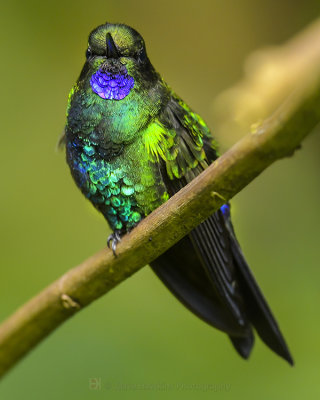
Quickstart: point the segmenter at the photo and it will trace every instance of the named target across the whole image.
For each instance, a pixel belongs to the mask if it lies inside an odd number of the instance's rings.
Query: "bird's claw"
[[[116,258],[116,250],[117,244],[121,241],[120,232],[118,231],[116,231],[109,235],[109,236],[107,240],[107,244],[108,248],[110,248],[110,244],[112,241],[111,247],[113,254]]]

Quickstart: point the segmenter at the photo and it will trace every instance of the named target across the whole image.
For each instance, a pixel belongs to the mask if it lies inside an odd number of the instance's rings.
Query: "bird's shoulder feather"
[[[206,168],[211,161],[217,157],[217,147],[210,133],[209,129],[201,117],[190,109],[178,96],[172,93],[170,98],[166,105],[152,122],[148,126],[143,133],[143,139],[145,148],[149,155],[152,162],[164,162],[167,176],[170,180],[182,178],[192,170],[200,165],[202,169]]]

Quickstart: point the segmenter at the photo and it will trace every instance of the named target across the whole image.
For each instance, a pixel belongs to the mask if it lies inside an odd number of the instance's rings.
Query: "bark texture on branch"
[[[312,71],[288,97],[272,116],[255,128],[193,181],[139,224],[130,234],[126,235],[118,245],[116,259],[110,250],[104,249],[68,272],[23,306],[0,326],[0,376],[4,374],[19,360],[62,323],[83,308],[110,290],[161,254],[179,240],[241,190],[273,162],[284,157],[291,156],[306,136],[320,120],[320,60],[317,69],[313,63]],[[320,33],[316,36],[309,40],[320,40]],[[310,58],[310,62],[314,63],[314,58]]]

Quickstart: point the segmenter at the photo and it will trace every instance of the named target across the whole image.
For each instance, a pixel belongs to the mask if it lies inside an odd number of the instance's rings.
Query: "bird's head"
[[[130,27],[122,24],[112,24],[106,23],[106,24],[99,26],[90,33],[87,53],[87,57],[103,57],[107,59],[117,59],[122,58],[125,63],[130,61],[138,63],[144,62],[147,58],[144,40],[139,33]]]
[[[86,62],[80,78],[90,83],[92,90],[102,98],[112,100],[120,100],[127,96],[133,88],[137,89],[144,81],[150,83],[159,78],[154,70],[147,56],[144,41],[140,34],[131,27],[121,24],[113,24],[107,23],[98,27],[91,32],[89,36],[88,47],[86,53]]]

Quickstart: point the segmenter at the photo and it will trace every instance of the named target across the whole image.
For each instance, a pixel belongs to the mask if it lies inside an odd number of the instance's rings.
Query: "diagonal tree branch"
[[[83,308],[116,286],[173,245],[227,201],[239,192],[273,162],[284,157],[291,156],[305,138],[320,120],[320,68],[318,64],[308,79],[304,80],[302,86],[296,89],[273,115],[236,144],[193,181],[139,224],[133,231],[124,237],[117,247],[117,258],[113,256],[112,251],[104,249],[68,272],[24,305],[0,326],[0,376],[5,374],[12,366],[62,323]]]

